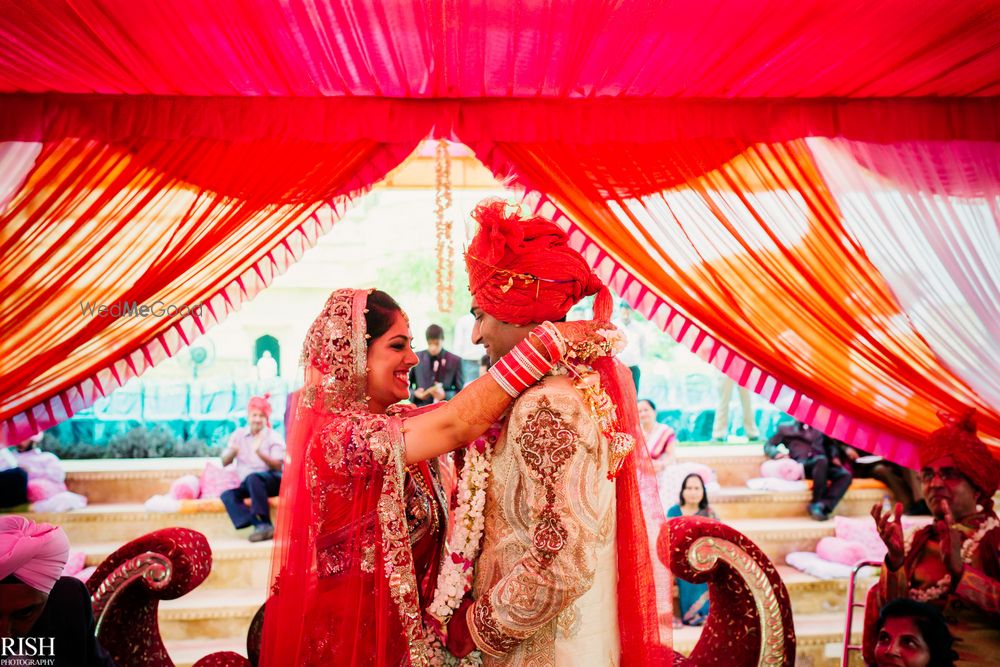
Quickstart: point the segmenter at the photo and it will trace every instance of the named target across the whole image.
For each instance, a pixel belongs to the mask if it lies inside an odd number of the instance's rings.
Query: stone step
[[[218,461],[217,458],[192,457],[187,458],[139,459],[90,459],[61,461],[67,474],[66,483],[70,490],[87,496],[91,504],[116,503],[142,503],[153,495],[166,493],[173,481],[184,475],[200,475],[208,461]],[[762,444],[746,445],[703,445],[678,448],[678,461],[699,461],[714,468],[721,486],[743,487],[747,478],[759,477],[759,466],[766,458],[762,452]]]
[[[218,538],[227,539],[250,536],[251,527],[236,531],[223,508],[214,508],[208,511],[167,513],[147,512],[141,503],[105,503],[89,505],[82,509],[64,513],[43,513],[27,512],[22,515],[35,521],[57,524],[64,528],[72,545],[78,543],[84,544],[98,541],[105,542],[124,543],[149,532],[168,527],[186,527],[203,533],[210,541]]]
[[[777,569],[788,591],[792,603],[793,613],[795,617],[829,613],[846,613],[849,579],[820,579],[783,564],[776,564]],[[878,581],[877,570],[867,570],[856,582],[856,601],[863,601],[866,591]]]
[[[110,503],[141,503],[153,495],[166,493],[173,481],[182,476],[191,474],[200,475],[207,461],[219,461],[215,458],[193,457],[189,458],[139,459],[104,459],[62,460],[66,475],[66,483],[69,490],[85,495],[91,504]]]
[[[177,664],[190,664],[211,651],[218,650],[237,650],[244,655],[245,634],[253,617],[263,600],[263,594],[244,591],[216,590],[212,591],[196,591],[180,599],[161,603],[159,617],[162,636]],[[794,620],[798,647],[796,664],[833,666],[838,664],[842,647],[844,612],[840,610],[808,613],[795,612]],[[682,627],[673,630],[674,648],[686,654],[692,650],[700,634],[701,628]]]
[[[789,492],[779,492],[761,491],[745,488],[725,487],[709,495],[712,506],[723,521],[754,518],[797,518],[808,517],[807,508],[812,499],[811,491]],[[834,515],[849,516],[863,516],[868,514],[875,503],[881,502],[886,491],[880,484],[874,485],[867,479],[857,488],[851,488],[835,509]]]
[[[837,667],[840,663],[843,646],[845,617],[843,613],[825,613],[796,616],[793,621],[796,634],[796,657],[794,664],[798,667]],[[683,627],[673,629],[673,648],[685,655],[689,654],[696,644],[701,633],[702,627]],[[855,641],[860,641],[860,624],[857,624],[851,637]]]
[[[245,639],[252,619],[265,599],[264,588],[257,590],[231,589],[204,589],[200,588],[179,599],[162,601],[159,607],[159,627],[164,641],[207,639]]]
[[[837,579],[827,580],[819,579],[783,564],[776,564],[777,569],[788,591],[795,617],[811,614],[844,612],[846,608],[848,581]],[[859,591],[862,585],[858,583]]]
[[[777,565],[784,564],[786,555],[793,551],[813,551],[817,543],[822,537],[834,535],[834,521],[819,522],[809,518],[782,518],[764,519],[756,518],[731,520],[726,523],[749,538],[753,542]]]
[[[266,591],[268,586],[271,554],[273,542],[265,542],[251,543],[244,539],[236,538],[217,538],[210,541],[213,562],[210,574],[195,591],[227,589],[247,591]],[[101,543],[74,543],[71,549],[85,552],[87,565],[98,565],[124,543],[122,542],[103,542]]]
[[[93,503],[80,510],[64,513],[23,513],[27,518],[62,525],[72,542],[94,542],[96,537],[103,542],[124,542],[157,529],[174,526],[188,527],[203,533],[211,540],[220,539],[244,538],[250,534],[250,529],[235,530],[220,503],[203,505],[198,511],[183,511],[171,513],[147,512],[142,503]],[[724,488],[711,494],[711,502],[721,518],[729,523],[740,520],[789,518],[802,519],[807,517],[806,508],[810,499],[809,492],[767,492],[741,488]],[[835,514],[851,516],[865,516],[873,504],[881,500],[884,492],[876,488],[850,489]]]
[[[744,487],[746,480],[760,476],[760,466],[767,458],[763,453],[763,443],[752,444],[679,446],[676,450],[677,460],[681,462],[697,462],[708,466],[715,471],[717,479],[721,487]]]

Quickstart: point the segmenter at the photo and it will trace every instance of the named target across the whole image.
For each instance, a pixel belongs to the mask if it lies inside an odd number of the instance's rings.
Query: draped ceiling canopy
[[[980,430],[998,447],[1000,433],[1000,5],[991,1],[945,2],[810,0],[594,1],[566,0],[305,1],[1,0],[0,19],[0,439],[13,442],[72,414],[175,351],[263,288],[331,226],[347,202],[382,177],[428,136],[464,141],[498,176],[509,177],[571,232],[573,240],[617,292],[684,345],[780,407],[837,437],[911,465],[919,439],[936,426],[935,411],[978,407]],[[204,310],[153,317],[92,317],[80,304],[205,304]]]

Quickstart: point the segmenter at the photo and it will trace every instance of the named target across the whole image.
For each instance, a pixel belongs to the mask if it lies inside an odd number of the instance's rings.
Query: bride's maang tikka
[[[312,407],[320,397],[324,408],[331,410],[365,409],[367,402],[365,397],[367,348],[365,315],[368,296],[374,290],[338,289],[331,294],[321,312],[314,321],[306,336],[300,361],[305,368],[306,380],[303,396],[303,404]]]

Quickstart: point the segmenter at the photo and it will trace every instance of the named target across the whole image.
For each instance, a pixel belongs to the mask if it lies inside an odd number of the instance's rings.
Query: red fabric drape
[[[803,141],[742,147],[739,142],[706,143],[702,149],[691,143],[632,144],[504,143],[479,145],[476,152],[499,173],[514,172],[522,185],[549,194],[589,240],[577,239],[591,262],[614,288],[670,334],[746,386],[826,432],[905,463],[915,463],[912,443],[937,426],[935,410],[974,405],[982,410],[981,431],[1000,436],[1000,414],[943,365],[908,321],[874,266],[844,228],[840,212],[822,180]],[[719,165],[727,152],[738,156]]]
[[[25,282],[42,294],[70,267],[107,260],[101,298],[135,294],[183,299],[207,296],[221,315],[297,255],[280,243],[326,228],[307,219],[323,199],[355,189],[347,173],[375,155],[370,175],[376,178],[433,126],[435,135],[510,146],[511,157],[493,165],[504,171],[513,160],[527,183],[550,186],[583,231],[603,245],[625,288],[638,268],[657,298],[679,298],[675,333],[694,349],[706,344],[716,363],[772,398],[786,383],[813,398],[818,380],[800,385],[815,369],[765,371],[752,361],[754,344],[775,350],[788,343],[741,341],[722,348],[738,325],[764,335],[728,286],[725,268],[704,261],[699,269],[713,289],[685,295],[683,281],[628,253],[610,231],[633,224],[642,211],[611,217],[607,202],[690,188],[704,171],[721,178],[731,160],[756,145],[777,146],[806,137],[845,137],[859,141],[942,140],[1000,141],[1000,12],[991,0],[957,3],[933,0],[916,13],[908,0],[862,5],[831,0],[683,3],[631,0],[603,3],[548,0],[386,3],[235,0],[164,3],[151,0],[61,0],[30,4],[0,1],[0,140],[42,141],[46,147],[27,185],[1,220],[0,239],[22,253],[2,260],[13,285],[29,266],[52,275]],[[11,417],[51,397],[17,432],[60,418],[172,349],[198,328],[193,320],[134,347],[120,346],[119,365],[81,375],[76,364],[0,386],[0,416]],[[855,365],[864,385],[877,376],[905,395],[909,373],[930,367],[915,354],[898,366],[896,347],[912,351],[909,334],[876,327],[891,340],[870,342]],[[118,243],[142,224],[161,233],[161,250],[200,267],[183,269],[147,248],[138,264],[164,272],[163,286],[145,274],[125,273]],[[514,147],[529,154],[548,142],[568,142],[590,166],[578,175],[593,180],[574,208],[569,193],[584,186],[563,181],[570,168],[553,161],[548,175],[534,156],[516,161]],[[735,228],[731,210],[699,192],[710,222],[726,229],[725,243],[753,248],[761,232]],[[623,169],[615,144],[654,146],[668,141],[685,147],[681,159],[640,160]],[[689,301],[711,296],[738,319],[721,322],[695,316]],[[920,418],[908,426],[898,414],[872,437],[910,438],[924,427]],[[54,309],[19,310],[20,319],[2,322],[37,333]],[[54,345],[72,345],[80,333],[57,314],[50,334]],[[320,145],[352,153],[342,173],[327,158],[307,166]],[[179,210],[177,227],[164,230],[153,214],[169,202]],[[964,401],[968,393],[934,370],[926,380]],[[793,410],[811,416],[832,408],[825,398],[796,403]],[[261,164],[261,176],[272,162],[287,167],[272,183],[240,167]],[[863,285],[862,297],[881,309],[886,290]],[[754,250],[747,266],[766,274],[768,254]],[[777,156],[759,154],[758,168],[775,158],[778,171],[800,169]],[[813,220],[812,233],[834,237],[835,224]],[[821,209],[829,203],[809,186],[802,198]],[[230,255],[223,228],[246,237]],[[848,429],[867,429],[855,410]],[[738,178],[719,191],[739,193]],[[174,248],[179,237],[198,246]],[[611,147],[607,165],[594,161]],[[110,354],[105,346],[83,358]],[[853,391],[844,377],[833,384]],[[38,256],[24,254],[29,240]]]
[[[84,139],[47,140],[25,184],[0,217],[0,360],[0,419],[4,424],[0,439],[13,443],[68,417],[188,343],[272,281],[328,228],[349,200],[405,158],[418,142],[383,144],[368,139],[331,143],[295,141],[235,143],[194,138],[168,141],[134,136],[129,142],[113,143]],[[151,306],[146,316],[101,316],[90,309],[103,305],[120,309],[132,303]],[[179,307],[204,304],[200,312]]]

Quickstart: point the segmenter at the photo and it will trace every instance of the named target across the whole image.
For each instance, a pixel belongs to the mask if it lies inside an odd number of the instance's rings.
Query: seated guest
[[[709,504],[704,482],[698,474],[689,474],[684,480],[679,499],[679,503],[670,507],[667,513],[668,518],[687,516],[700,516],[718,520],[717,516]],[[693,583],[675,578],[678,588],[682,624],[695,626],[703,625],[709,613],[709,595],[707,583]]]
[[[906,547],[900,522],[902,506],[883,512],[879,504],[871,510],[881,537],[888,549],[876,596],[879,603],[906,597],[931,604],[941,610],[954,637],[961,664],[994,664],[1000,653],[1000,520],[994,510],[992,497],[1000,483],[1000,465],[975,433],[974,414],[972,410],[959,418],[941,414],[946,426],[930,434],[920,449],[921,473],[923,492],[935,521],[914,533],[911,543]]]
[[[17,460],[18,467],[26,471],[28,476],[27,495],[33,512],[63,512],[85,507],[87,503],[86,497],[69,491],[65,483],[66,473],[60,460],[54,453],[42,451],[37,445],[43,440],[43,433],[38,433],[26,441],[16,445],[14,454]]]
[[[18,466],[15,455],[6,447],[0,447],[0,509],[8,509],[26,504],[28,500],[28,472]]]
[[[427,349],[417,353],[418,364],[409,370],[409,376],[411,400],[416,406],[424,406],[450,399],[462,388],[464,384],[461,358],[443,348],[444,331],[439,325],[431,324],[426,331]]]
[[[221,499],[234,525],[238,530],[253,524],[254,532],[248,537],[251,542],[273,539],[274,530],[270,517],[268,498],[279,495],[282,470],[285,454],[285,444],[281,436],[270,427],[271,405],[266,394],[262,397],[251,397],[248,406],[248,424],[233,433],[221,457],[223,465],[228,465],[235,459],[238,473],[241,481],[240,486],[221,493]],[[248,497],[251,502],[249,509],[244,502]]]
[[[638,403],[638,414],[639,420],[650,456],[655,465],[660,464],[670,464],[676,461],[675,446],[677,441],[674,430],[670,427],[657,421],[655,404],[649,399],[641,399]]]
[[[47,524],[38,524],[19,516],[2,516],[0,520],[0,640],[13,648],[2,653],[10,664],[43,664],[61,667],[113,667],[114,662],[97,641],[90,596],[85,584],[72,577],[61,577],[69,552],[69,544],[63,529]]]
[[[874,667],[953,667],[957,657],[952,648],[954,640],[940,611],[928,604],[902,598],[890,602],[881,609],[875,629]]]
[[[926,515],[931,513],[923,499],[919,475],[914,471],[887,460],[851,446],[837,440],[833,440],[839,451],[841,460],[854,479],[876,479],[888,487],[895,500],[903,505],[904,515]]]
[[[14,448],[18,466],[28,472],[30,481],[45,480],[54,485],[61,485],[64,491],[65,472],[58,457],[54,454],[42,451],[38,446],[44,438],[43,433],[38,433],[22,443],[17,444]]]
[[[834,441],[828,438],[821,432],[799,421],[781,426],[765,445],[765,453],[772,458],[780,458],[787,456],[802,464],[806,477],[813,480],[812,501],[808,507],[809,514],[816,520],[826,521],[848,489],[852,480],[851,474],[843,467]],[[778,448],[783,445],[787,449],[787,454]]]

